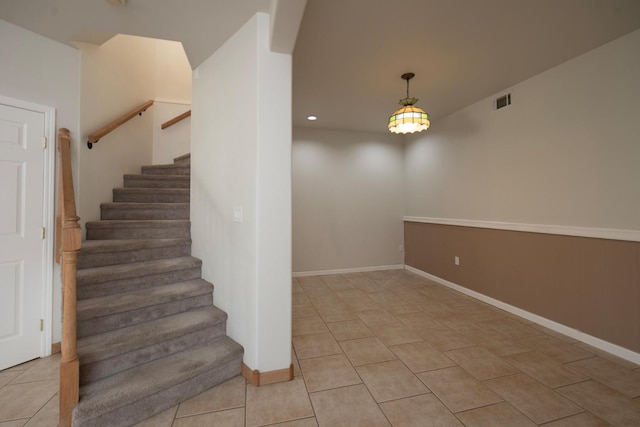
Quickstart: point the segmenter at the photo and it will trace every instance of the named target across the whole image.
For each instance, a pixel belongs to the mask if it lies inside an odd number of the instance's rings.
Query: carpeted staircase
[[[213,285],[201,278],[201,261],[190,256],[191,250],[189,211],[189,189],[190,155],[175,158],[174,164],[143,166],[141,175],[124,175],[124,188],[113,189],[113,203],[101,204],[101,221],[86,223],[86,239],[79,254],[77,279],[78,289],[78,352],[80,360],[80,401],[73,413],[73,426],[130,426],[240,374],[243,351],[241,346],[226,336],[226,313],[213,306]]]

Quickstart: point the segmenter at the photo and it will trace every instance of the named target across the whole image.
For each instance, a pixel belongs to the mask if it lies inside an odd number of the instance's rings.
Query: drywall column
[[[253,17],[216,52],[194,71],[192,102],[192,162],[191,207],[193,254],[203,260],[203,277],[215,284],[214,303],[228,313],[227,333],[245,347],[244,363],[250,368],[265,372],[289,368],[291,339],[291,110],[291,56],[269,52],[269,16],[261,13]]]

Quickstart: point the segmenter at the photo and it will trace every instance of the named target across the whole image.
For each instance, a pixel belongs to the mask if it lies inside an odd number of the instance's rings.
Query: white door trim
[[[55,108],[29,102],[0,95],[0,104],[33,111],[44,114],[45,122],[45,135],[47,139],[47,146],[44,153],[45,164],[43,190],[43,226],[46,230],[43,258],[44,262],[42,282],[43,286],[42,293],[43,297],[41,303],[41,317],[44,321],[44,329],[41,339],[41,357],[51,355],[52,340],[53,310],[53,287],[55,216],[54,212],[55,202],[55,155],[56,149]]]

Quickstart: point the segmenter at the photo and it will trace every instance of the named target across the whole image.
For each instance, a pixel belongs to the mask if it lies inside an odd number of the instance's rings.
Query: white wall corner
[[[277,53],[292,54],[294,49],[298,33],[306,5],[307,0],[271,0],[270,9],[270,50]]]

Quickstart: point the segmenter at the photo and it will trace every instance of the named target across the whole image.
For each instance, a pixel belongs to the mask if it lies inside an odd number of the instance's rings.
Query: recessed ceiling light
[[[313,121],[317,120],[317,116],[313,115],[309,115],[308,117],[307,115],[307,120],[312,121]]]

